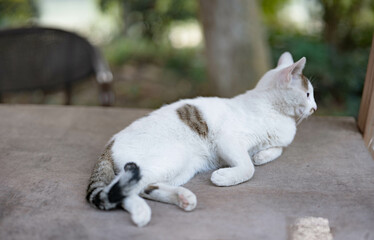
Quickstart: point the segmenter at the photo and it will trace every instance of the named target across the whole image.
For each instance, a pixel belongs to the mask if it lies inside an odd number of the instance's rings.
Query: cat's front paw
[[[178,191],[178,206],[182,208],[183,210],[187,211],[191,211],[196,208],[197,202],[196,195],[187,189],[182,189]]]
[[[230,186],[239,184],[249,180],[253,176],[254,172],[254,168],[253,165],[249,165],[245,167],[240,167],[222,168],[217,170],[212,173],[211,179],[212,183],[218,186]]]
[[[264,150],[263,150],[257,153],[252,157],[253,163],[254,165],[259,166],[257,165],[262,165],[269,162],[274,160],[280,156],[282,152],[282,148],[278,147],[274,147]]]
[[[233,180],[232,171],[229,170],[231,169],[225,168],[223,169],[219,169],[213,172],[211,178],[212,183],[216,185],[217,186],[228,186],[233,185],[235,184]]]
[[[260,152],[256,154],[252,157],[253,163],[253,164],[257,166],[267,163],[266,159],[264,158],[267,156],[263,156],[265,155],[261,153],[263,152]]]

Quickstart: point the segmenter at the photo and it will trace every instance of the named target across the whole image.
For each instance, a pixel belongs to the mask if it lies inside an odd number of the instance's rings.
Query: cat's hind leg
[[[173,186],[162,183],[149,184],[142,192],[141,196],[145,197],[145,198],[157,201],[176,205],[186,211],[192,211],[196,207],[197,201],[195,194],[189,190],[183,187],[177,186]]]
[[[126,198],[122,200],[122,207],[130,213],[132,221],[139,227],[143,227],[143,226],[147,225],[151,218],[151,210],[150,208],[144,199],[139,196],[135,194],[133,195],[127,196]]]
[[[254,165],[256,165],[256,166],[264,164],[274,160],[279,157],[282,153],[282,148],[280,147],[272,147],[274,148],[269,148],[265,150],[259,152],[255,154],[252,158]]]

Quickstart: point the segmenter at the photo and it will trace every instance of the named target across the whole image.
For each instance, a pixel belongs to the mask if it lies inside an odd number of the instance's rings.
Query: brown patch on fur
[[[159,189],[159,187],[158,186],[150,185],[144,190],[145,195],[146,194],[149,195],[150,194],[155,190]]]
[[[176,110],[179,117],[182,121],[200,136],[204,138],[206,138],[209,130],[207,124],[204,120],[201,115],[201,113],[197,107],[189,104],[186,104]]]
[[[110,142],[107,146],[104,151],[101,155],[99,161],[109,161],[110,163],[113,167],[114,169],[114,162],[112,156],[112,149],[111,149],[113,145],[114,141],[114,140]]]
[[[91,201],[92,200],[91,196],[94,191],[98,188],[103,188],[111,182],[114,178],[117,171],[116,171],[114,163],[112,156],[112,149],[111,149],[114,142],[115,141],[111,141],[107,146],[99,158],[97,162],[94,167],[89,183],[87,190],[87,200]]]
[[[309,81],[305,76],[301,74],[301,76],[300,74],[302,81],[302,83],[303,89],[304,87],[307,92],[309,88]]]

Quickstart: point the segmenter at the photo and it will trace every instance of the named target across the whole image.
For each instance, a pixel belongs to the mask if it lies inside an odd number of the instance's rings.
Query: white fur
[[[252,160],[253,160],[254,165],[256,165],[256,166],[264,164],[273,160],[279,157],[281,154],[283,150],[281,147],[274,147],[263,150],[254,155]]]
[[[196,198],[193,194],[172,186],[178,186],[184,184],[197,173],[219,168],[211,175],[211,181],[218,186],[229,186],[241,183],[250,179],[254,173],[254,167],[252,160],[257,166],[273,160],[281,155],[282,149],[290,144],[295,136],[297,124],[303,119],[309,116],[317,107],[313,97],[313,88],[309,82],[309,97],[306,96],[306,91],[302,89],[300,75],[305,64],[305,57],[294,64],[290,53],[284,53],[280,58],[277,67],[267,72],[254,89],[230,99],[218,98],[200,98],[183,100],[163,107],[136,121],[113,137],[114,143],[112,147],[113,157],[115,163],[120,170],[127,162],[134,162],[139,166],[142,177],[140,181],[131,191],[131,195],[138,195],[150,184],[162,183],[158,193],[154,193],[153,199],[178,205],[187,210],[192,210],[196,205]],[[187,103],[196,106],[200,111],[209,129],[208,138],[202,138],[179,119],[176,110]],[[138,197],[126,198],[125,208],[132,214],[133,221],[139,226],[145,225],[150,220],[150,210],[139,211],[144,204]],[[192,206],[183,207],[180,199],[176,198],[179,190],[187,194],[186,206],[191,202]]]
[[[151,217],[151,210],[150,208],[143,198],[139,197],[140,196],[133,194],[135,195],[131,195],[124,199],[122,205],[124,209],[125,209],[131,214],[132,220],[138,227],[142,227],[146,225],[150,221]]]

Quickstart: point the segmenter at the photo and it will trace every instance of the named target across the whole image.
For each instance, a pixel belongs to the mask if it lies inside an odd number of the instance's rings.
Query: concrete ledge
[[[109,137],[139,117],[148,114],[146,110],[85,107],[39,106],[20,106],[0,105],[0,239],[163,239],[288,239],[290,227],[296,219],[309,216],[327,218],[331,227],[334,239],[374,239],[374,162],[366,148],[353,118],[313,117],[301,124],[295,140],[279,159],[264,166],[256,167],[254,178],[248,182],[234,187],[224,188],[215,187],[209,181],[210,173],[199,174],[186,186],[196,194],[198,199],[198,207],[192,212],[186,213],[174,206],[148,201],[152,209],[152,220],[147,227],[141,229],[134,227],[127,212],[119,210],[105,212],[94,209],[85,202],[85,191],[91,169]]]

